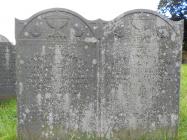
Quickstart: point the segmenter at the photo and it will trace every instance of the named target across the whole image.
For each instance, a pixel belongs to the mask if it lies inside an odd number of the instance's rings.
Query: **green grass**
[[[8,100],[0,101],[0,140],[15,140],[16,138],[16,122],[17,118],[16,107],[16,100],[14,99],[10,99]]]
[[[16,100],[14,99],[10,99],[8,100],[0,101],[0,140],[15,140],[16,138],[16,122],[17,118],[16,113]],[[187,65],[182,65],[181,74],[181,85],[180,104],[180,118],[179,135],[179,140],[187,140]]]
[[[181,71],[181,85],[180,100],[180,119],[179,134],[179,140],[187,140],[187,64],[185,65],[183,65]]]

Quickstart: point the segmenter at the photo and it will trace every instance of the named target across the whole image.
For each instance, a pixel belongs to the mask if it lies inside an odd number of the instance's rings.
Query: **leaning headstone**
[[[170,21],[161,16],[155,12],[147,10],[136,10],[128,12],[109,22],[105,22],[101,20],[89,21],[77,14],[71,11],[62,9],[53,9],[41,12],[24,21],[16,20],[17,76],[18,126],[18,139],[23,140],[45,140],[59,139],[66,140],[94,140],[98,139],[103,140],[148,139],[156,140],[165,138],[174,139],[177,135],[179,107],[179,89],[182,42],[182,33],[183,23]]]
[[[12,45],[4,36],[0,35],[0,99],[8,98],[12,97],[16,97],[16,92],[15,85],[16,79],[15,58],[15,46]]]

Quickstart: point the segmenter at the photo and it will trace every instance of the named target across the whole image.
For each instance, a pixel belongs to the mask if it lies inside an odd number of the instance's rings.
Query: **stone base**
[[[92,132],[81,132],[77,130],[63,130],[63,128],[56,127],[58,128],[53,128],[52,130],[49,128],[45,128],[45,130],[41,132],[43,133],[37,133],[37,135],[35,130],[28,132],[25,128],[25,130],[19,133],[18,140],[178,140],[177,135],[177,130],[170,128],[160,128],[155,130],[151,130],[133,129],[122,129],[118,131],[113,131],[112,134],[108,134],[102,133],[100,134],[96,132],[90,133]]]

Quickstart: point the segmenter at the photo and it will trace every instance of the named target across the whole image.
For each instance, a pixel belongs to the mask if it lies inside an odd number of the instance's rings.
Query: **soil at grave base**
[[[187,64],[187,51],[183,51],[182,56],[182,62],[185,64]]]

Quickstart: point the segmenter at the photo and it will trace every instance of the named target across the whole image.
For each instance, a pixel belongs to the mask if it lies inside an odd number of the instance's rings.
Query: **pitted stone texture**
[[[17,60],[18,90],[19,118],[19,125],[18,130],[20,139],[69,139],[69,135],[74,131],[79,130],[82,132],[97,132],[97,116],[98,112],[97,107],[98,102],[97,95],[97,62],[99,61],[97,55],[97,41],[91,28],[83,18],[72,12],[61,10],[51,10],[36,15],[29,20],[22,23],[17,21],[18,36],[17,34]]]
[[[12,45],[4,36],[0,35],[0,99],[2,99],[11,97],[15,97],[16,95],[16,91],[15,87],[16,77],[15,72],[16,74],[15,63],[15,46]]]
[[[105,26],[104,29],[104,39],[101,44],[105,52],[101,59],[103,63],[103,67],[102,71],[103,77],[103,90],[101,100],[101,113],[102,131],[105,132],[109,129],[112,135],[114,130],[119,133],[121,128],[135,129],[148,131],[149,130],[156,130],[160,128],[170,128],[168,132],[169,137],[174,137],[177,131],[179,106],[179,83],[180,79],[179,76],[181,59],[182,31],[177,28],[183,25],[182,24],[178,26],[148,11],[134,11],[119,17]],[[132,137],[137,136],[132,133]]]
[[[182,22],[176,23],[165,19],[156,13],[148,10],[137,10],[128,12],[109,22],[105,22],[101,20],[93,21],[88,21],[82,17],[71,11],[62,9],[52,9],[37,14],[25,21],[16,21],[17,59],[17,87],[18,113],[18,138],[22,140],[41,139],[63,139],[67,140],[76,139],[85,140],[106,139],[113,140],[136,139],[144,137],[161,139],[165,135],[172,139],[176,136],[178,122],[179,92],[179,74],[181,58],[182,42]]]

